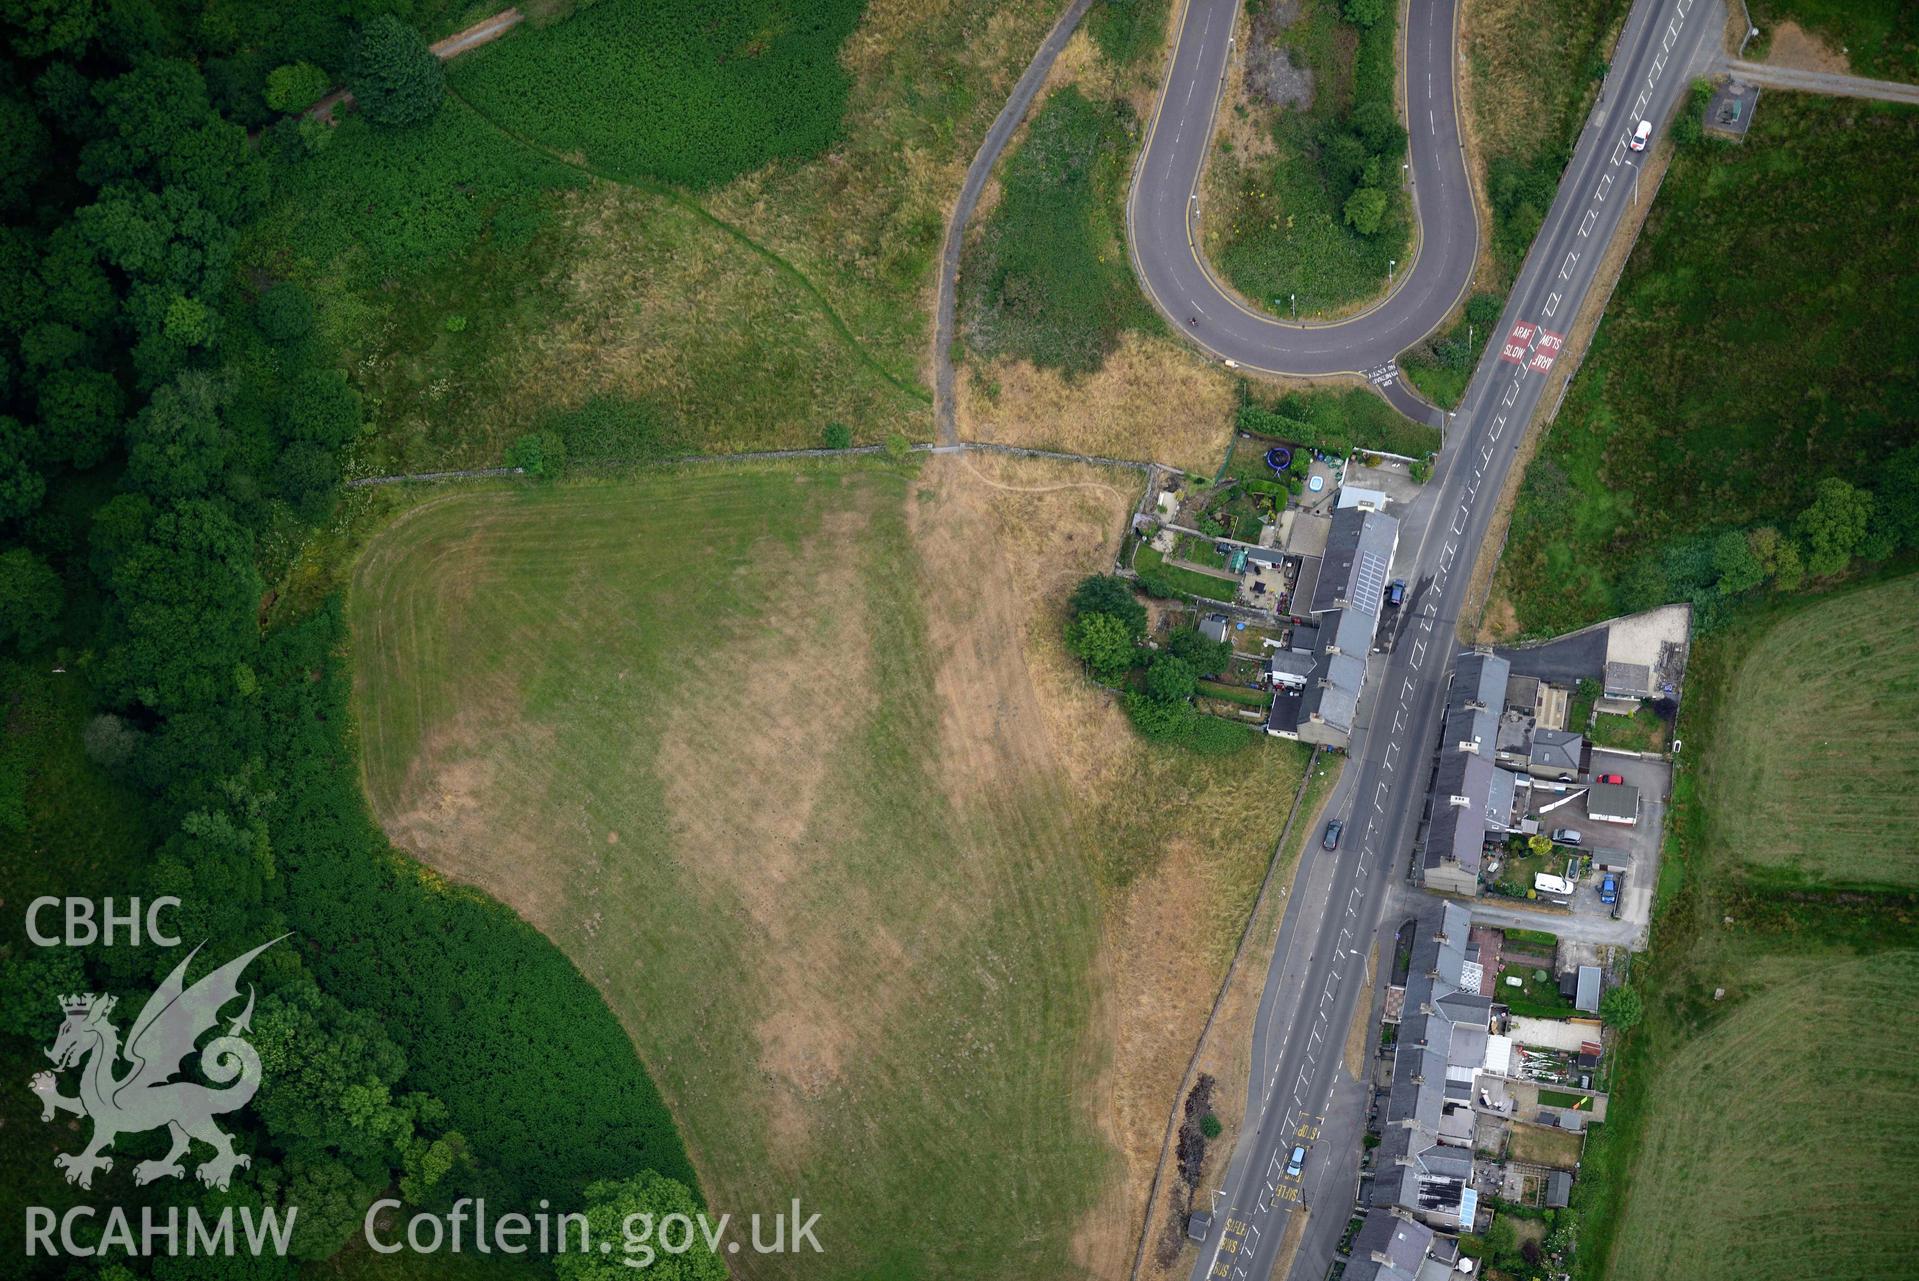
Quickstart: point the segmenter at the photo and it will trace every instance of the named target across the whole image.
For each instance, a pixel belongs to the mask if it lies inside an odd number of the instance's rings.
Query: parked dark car
[[[1394,580],[1387,590],[1386,602],[1390,607],[1397,608],[1403,604],[1406,593],[1406,584],[1404,580]]]
[[[1343,823],[1339,820],[1331,820],[1326,826],[1322,840],[1322,848],[1328,851],[1336,850],[1343,830]]]

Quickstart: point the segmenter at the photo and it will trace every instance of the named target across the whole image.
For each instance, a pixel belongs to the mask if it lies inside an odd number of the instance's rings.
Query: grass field
[[[1802,1277],[1813,1257],[1821,1274],[1864,1281],[1907,1276],[1915,1248],[1919,1151],[1912,1143],[1911,1119],[1919,1110],[1919,1081],[1899,1030],[1919,993],[1919,951],[1892,951],[1870,956],[1777,956],[1755,960],[1720,977],[1741,998],[1739,1005],[1661,1066],[1651,1086],[1643,1143],[1631,1168],[1630,1230],[1620,1236],[1609,1275],[1615,1278],[1768,1281]]]
[[[1576,1167],[1582,1150],[1582,1136],[1555,1127],[1514,1124],[1510,1131],[1508,1158],[1569,1170]]]
[[[1811,481],[1828,474],[1870,484],[1875,458],[1912,438],[1919,339],[1912,328],[1861,326],[1857,317],[1906,313],[1919,295],[1919,278],[1904,247],[1919,236],[1919,175],[1884,159],[1919,149],[1919,110],[1886,108],[1773,94],[1744,147],[1694,146],[1677,155],[1579,377],[1522,483],[1498,580],[1525,634],[1555,632],[1654,604],[1673,562],[1714,532],[1784,518],[1806,504]]]
[[[1717,816],[1717,836],[1727,857],[1818,882],[1858,885],[1919,886],[1919,644],[1911,619],[1919,608],[1919,576],[1909,576],[1836,597],[1821,607],[1814,626],[1787,626],[1769,630],[1750,648],[1731,683],[1722,716],[1722,741],[1701,781]]]
[[[350,598],[365,779],[377,815],[401,844],[447,874],[484,885],[554,937],[608,997],[676,1112],[710,1202],[748,1211],[797,1194],[823,1214],[824,1259],[743,1261],[743,1275],[1108,1275],[1123,1266],[1144,1154],[1156,1151],[1166,1100],[1272,845],[1271,801],[1296,784],[1305,753],[1266,741],[1226,762],[1146,749],[1107,698],[1086,686],[1057,642],[1065,583],[1110,561],[1133,496],[1096,470],[944,461],[941,468],[700,469],[617,483],[467,491],[431,500],[392,523],[365,551]],[[1018,1219],[1018,1233],[976,1230]]]
[[[1231,285],[1255,305],[1282,316],[1290,316],[1295,293],[1300,316],[1329,316],[1386,290],[1391,259],[1405,265],[1411,258],[1411,201],[1392,179],[1400,164],[1396,156],[1378,185],[1391,193],[1386,215],[1374,234],[1357,233],[1343,218],[1343,204],[1353,184],[1329,180],[1319,158],[1325,131],[1345,124],[1359,103],[1377,100],[1392,108],[1396,75],[1393,8],[1366,34],[1340,21],[1336,0],[1300,0],[1291,23],[1274,28],[1265,5],[1256,6],[1249,43],[1260,46],[1257,58],[1285,60],[1311,77],[1308,103],[1279,106],[1249,90],[1227,108],[1229,135],[1211,159],[1206,181],[1204,238],[1212,262]]]

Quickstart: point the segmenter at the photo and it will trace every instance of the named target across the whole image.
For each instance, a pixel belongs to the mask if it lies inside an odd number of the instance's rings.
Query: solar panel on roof
[[[1358,568],[1355,576],[1356,596],[1353,603],[1364,608],[1376,609],[1384,593],[1389,567],[1385,558],[1371,552],[1364,552],[1360,555]]]

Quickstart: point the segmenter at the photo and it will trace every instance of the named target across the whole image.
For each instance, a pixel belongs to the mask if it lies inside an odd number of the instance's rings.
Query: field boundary
[[[664,468],[684,464],[744,463],[806,459],[867,458],[888,453],[882,444],[841,448],[816,447],[720,454],[689,454],[660,459],[601,465],[579,464],[573,470],[590,472]],[[1150,461],[1082,454],[989,442],[961,442],[951,445],[935,445],[923,442],[909,445],[906,453],[931,455],[977,452],[1117,468],[1149,473],[1157,470],[1180,475],[1186,474],[1182,469]],[[355,478],[343,483],[347,489],[408,484],[525,476],[524,468],[497,467],[394,474]]]

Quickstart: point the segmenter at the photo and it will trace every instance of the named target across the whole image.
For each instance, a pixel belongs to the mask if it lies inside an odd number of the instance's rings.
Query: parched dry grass
[[[680,1122],[714,1203],[770,1206],[796,1186],[842,1230],[824,1276],[868,1275],[885,1260],[920,1259],[928,1275],[1115,1276],[1129,1252],[1167,1104],[1271,849],[1271,798],[1295,787],[1304,752],[1261,736],[1223,760],[1148,748],[1062,651],[1063,598],[1076,578],[1110,564],[1137,492],[1134,472],[1038,461],[951,456],[914,471],[874,466],[694,469],[605,483],[485,490],[441,500],[387,526],[364,555],[350,602],[369,793],[383,822],[412,851],[515,904],[562,945],[622,1018]],[[799,1276],[788,1259],[740,1260],[743,1276]],[[979,1234],[966,1226],[1018,1216],[1022,1232]]]
[[[860,442],[876,442],[895,431],[919,439],[931,435],[931,406],[902,393],[848,348],[816,305],[796,295],[791,279],[692,212],[658,196],[608,183],[567,195],[562,214],[579,245],[548,284],[560,301],[542,328],[526,331],[518,344],[489,354],[497,398],[475,406],[468,433],[485,444],[473,456],[489,460],[546,413],[609,394],[651,406],[689,448],[717,452],[818,444],[828,423],[846,423]]]
[[[1514,1123],[1509,1128],[1508,1159],[1538,1164],[1558,1169],[1572,1170],[1578,1166],[1582,1150],[1582,1135],[1553,1127]]]
[[[1821,37],[1807,31],[1791,20],[1781,21],[1771,32],[1769,44],[1764,60],[1771,65],[1817,72],[1846,75],[1852,72],[1851,64],[1845,55]]]
[[[1128,333],[1098,371],[1075,380],[1021,361],[999,360],[970,371],[957,380],[956,409],[961,434],[965,439],[1053,449],[1082,454],[1156,461],[1187,469],[1212,472],[1224,457],[1236,404],[1233,382],[1227,373],[1171,339]]]

